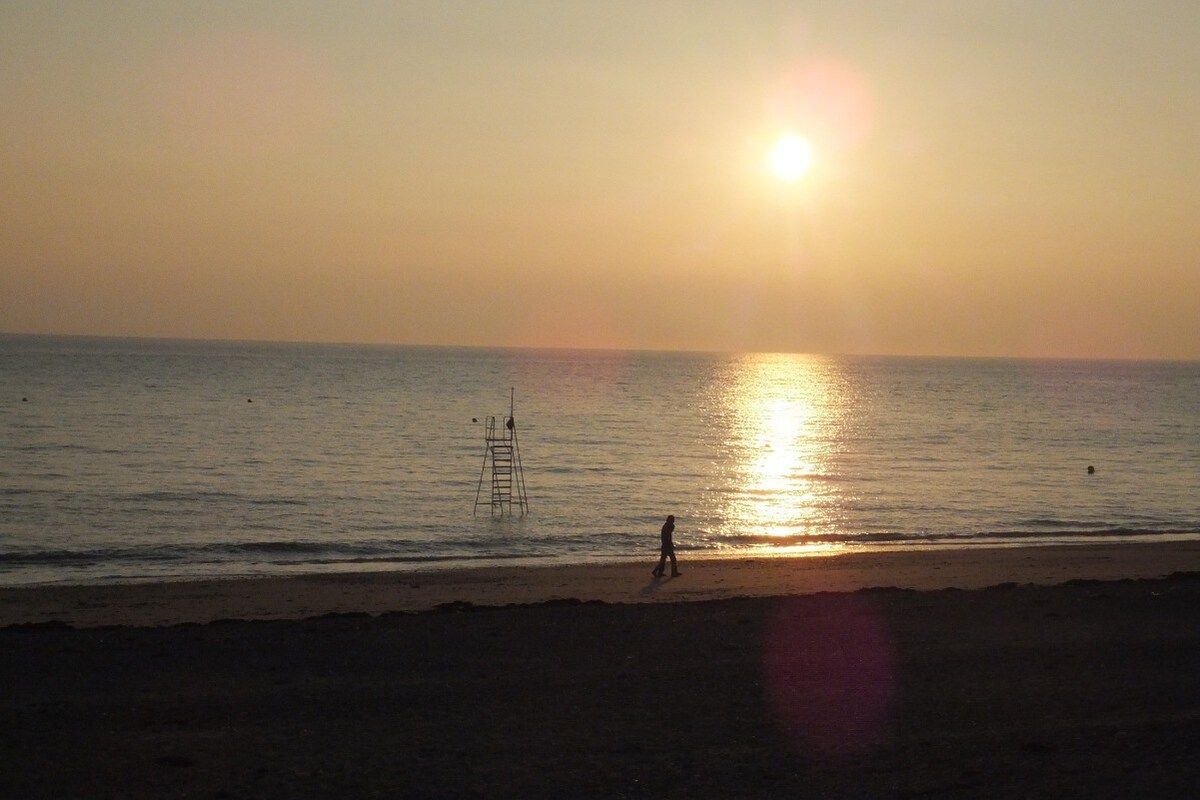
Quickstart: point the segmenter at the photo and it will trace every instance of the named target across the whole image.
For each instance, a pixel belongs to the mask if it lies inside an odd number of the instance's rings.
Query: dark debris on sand
[[[1167,580],[923,592],[882,589],[844,595],[637,605],[565,602],[489,609],[459,605],[428,614],[336,615],[307,620],[141,629],[71,629],[57,624],[0,629],[0,798],[702,797],[726,798],[881,797],[1186,797],[1200,784],[1200,581],[1183,574]],[[840,725],[856,711],[836,707],[871,694],[864,656],[854,650],[867,639],[886,646],[887,703],[868,733]],[[769,665],[842,664],[840,678],[792,675],[795,685],[772,689]],[[836,710],[800,723],[779,710],[784,696],[805,709],[828,694]],[[772,657],[781,629],[801,656]],[[821,627],[852,596],[852,612],[838,628]],[[848,691],[838,696],[829,686],[848,677]],[[855,621],[870,621],[872,634],[859,636]]]

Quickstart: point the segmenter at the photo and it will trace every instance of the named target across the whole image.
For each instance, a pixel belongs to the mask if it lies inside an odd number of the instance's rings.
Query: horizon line
[[[149,335],[11,331],[0,330],[0,337],[80,339],[143,342],[171,342],[267,345],[449,349],[615,353],[687,354],[702,355],[789,355],[819,358],[872,358],[1019,361],[1037,361],[1058,362],[1069,361],[1120,362],[1199,363],[1200,357],[1042,355],[869,352],[821,352],[797,350],[746,350],[724,349],[635,347],[438,343],[414,342],[236,338],[232,337],[157,336]]]

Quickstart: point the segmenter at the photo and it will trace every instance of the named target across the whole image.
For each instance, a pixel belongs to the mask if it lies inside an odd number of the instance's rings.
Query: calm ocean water
[[[0,584],[422,567],[503,561],[550,563],[653,557],[663,516],[674,513],[681,555],[819,552],[846,547],[947,546],[1193,537],[1200,528],[1200,363],[926,359],[354,346],[0,336]],[[484,459],[484,419],[508,414],[510,389],[515,389],[517,430],[530,504],[528,516],[497,518],[473,510]]]

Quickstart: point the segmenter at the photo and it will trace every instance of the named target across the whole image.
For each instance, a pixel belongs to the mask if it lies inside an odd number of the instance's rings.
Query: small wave
[[[295,554],[299,555],[338,552],[370,554],[375,553],[387,553],[398,545],[380,545],[356,543],[299,541],[253,541],[232,543],[212,544],[196,548],[197,552],[234,555],[259,553],[276,555],[283,554]]]
[[[603,467],[584,467],[562,466],[539,466],[526,467],[525,472],[531,476],[536,476],[540,474],[549,475],[564,475],[579,474],[590,471],[613,471],[609,468]]]
[[[1046,538],[1050,536],[1057,538],[1081,538],[1134,537],[1154,537],[1196,533],[1200,526],[1196,528],[1170,529],[1151,529],[1124,527],[1100,528],[1076,528],[1034,531],[999,531],[974,534],[972,538],[1004,539],[1020,540]]]
[[[1088,527],[1087,523],[1078,520],[1045,518],[1030,518],[1026,519],[1018,520],[1018,524],[1033,530],[1083,529]]]
[[[446,554],[402,555],[330,559],[313,559],[303,563],[316,565],[355,564],[382,564],[386,563],[403,564],[460,563],[487,561],[504,561],[552,559],[553,554],[509,553],[480,555]]]
[[[168,502],[172,503],[193,502],[199,500],[237,500],[242,498],[233,493],[218,491],[206,491],[186,492],[162,490],[150,491],[121,495],[116,499],[127,501]]]
[[[305,506],[310,504],[306,499],[291,497],[248,497],[237,493],[215,490],[206,490],[190,492],[186,491],[157,490],[120,495],[114,499],[123,502],[136,502],[156,504],[181,504],[212,502],[229,502],[244,503],[250,506]]]
[[[813,544],[854,545],[888,545],[909,543],[946,544],[998,541],[1025,542],[1099,539],[1114,538],[1153,537],[1196,534],[1198,528],[1171,530],[1151,530],[1122,527],[1101,529],[1062,529],[1034,531],[924,532],[895,532],[889,531],[850,533],[739,534],[714,535],[708,540],[727,546],[761,546],[788,547]]]
[[[182,560],[185,554],[171,552],[162,548],[137,549],[127,548],[115,548],[77,551],[62,550],[5,552],[0,554],[0,564],[27,565],[92,565],[106,562],[125,561],[156,562]]]
[[[349,556],[401,553],[414,547],[412,542],[397,540],[387,543],[374,544],[362,543],[295,541],[252,541],[187,545],[159,545],[145,548],[133,547],[100,548],[85,550],[37,550],[0,552],[0,564],[47,564],[125,562],[206,561],[216,558],[223,560],[256,554],[273,556],[288,555],[316,555],[345,554]]]

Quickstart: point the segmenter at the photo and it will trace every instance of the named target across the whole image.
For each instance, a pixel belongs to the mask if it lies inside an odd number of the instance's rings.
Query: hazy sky
[[[0,18],[0,331],[283,340],[871,353],[1200,358],[1200,5],[1191,0],[767,2],[313,2],[80,2],[5,0]],[[814,166],[799,182],[786,185],[765,168],[772,142],[789,129],[813,143]]]

